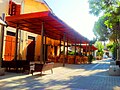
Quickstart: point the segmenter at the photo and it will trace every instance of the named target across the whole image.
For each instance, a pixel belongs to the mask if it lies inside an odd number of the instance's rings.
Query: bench
[[[34,71],[35,72],[40,72],[42,76],[42,72],[44,71],[51,70],[51,73],[53,73],[53,70],[52,69],[54,65],[54,63],[50,63],[42,64],[35,63],[35,64],[30,66],[30,71],[33,76]]]
[[[2,64],[2,68],[6,68],[7,71],[10,71],[11,68],[15,69],[17,72],[19,67],[21,70],[23,69],[25,65],[29,65],[29,61],[27,60],[19,60],[13,61],[15,60],[11,61],[4,61],[3,59]]]
[[[110,65],[109,70],[109,75],[118,76],[120,75],[120,69],[118,65]]]

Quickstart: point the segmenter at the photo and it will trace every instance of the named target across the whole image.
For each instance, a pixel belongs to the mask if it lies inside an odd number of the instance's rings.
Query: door
[[[27,53],[26,59],[30,61],[34,61],[35,49],[35,37],[29,36],[28,35],[28,40]]]
[[[10,35],[8,35],[6,36],[5,45],[5,49],[4,56],[3,60],[8,61],[12,61],[14,59],[15,49],[15,36],[13,35],[14,36]]]

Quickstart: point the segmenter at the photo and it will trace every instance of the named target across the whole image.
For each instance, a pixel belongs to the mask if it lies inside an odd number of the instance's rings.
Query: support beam
[[[41,35],[41,42],[40,55],[40,63],[43,63],[44,61],[44,56],[43,52],[44,48],[43,50],[44,46],[43,47],[44,38],[44,22],[42,22]]]
[[[68,39],[67,41],[67,49],[66,56],[66,60],[68,60]]]
[[[60,39],[60,47],[59,56],[60,58],[61,52],[61,37]]]
[[[66,35],[65,32],[63,38],[64,42],[64,46],[63,51],[64,57],[63,64],[63,68],[65,65],[65,60],[66,62],[65,53],[65,43],[66,39]]]
[[[82,55],[81,48],[81,40],[80,43],[80,55]]]
[[[85,56],[87,56],[87,48],[88,50],[87,46],[87,42],[86,45]]]
[[[14,60],[16,61],[17,60],[17,56],[18,46],[18,35],[19,27],[18,23],[16,27],[16,31],[15,38],[16,36],[15,45],[15,49]]]
[[[88,47],[89,49],[89,54],[90,56],[90,51],[91,47],[89,43]]]
[[[21,30],[19,30],[19,38],[20,36],[19,41],[19,49],[18,56],[19,60],[23,59],[20,57],[22,56],[21,49],[21,45],[22,47],[21,43],[22,45],[21,40]]]
[[[3,55],[3,50],[4,38],[4,25],[1,25],[0,36],[0,66],[1,68],[3,57],[2,58]],[[3,12],[2,17],[3,22],[5,19],[5,14]]]
[[[75,40],[75,52],[74,61],[74,65],[76,62],[76,38]]]
[[[46,56],[47,58],[46,53],[46,36],[44,36],[44,65],[46,61]]]

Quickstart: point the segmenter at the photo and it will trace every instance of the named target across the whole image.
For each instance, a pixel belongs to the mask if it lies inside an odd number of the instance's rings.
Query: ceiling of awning
[[[95,45],[89,46],[90,45],[85,46],[87,45],[82,45],[83,50],[84,49],[86,49],[90,50],[88,49],[92,50],[96,50],[99,49],[94,46]]]
[[[44,25],[44,31],[45,31],[44,35],[51,38],[57,40],[61,40],[59,39],[63,40],[63,36],[66,35],[66,40],[67,40],[71,43],[81,43],[79,42],[84,43],[88,43],[89,41],[88,39],[84,37],[73,29],[66,24],[53,14],[51,12],[47,11],[48,12],[38,12],[34,13],[24,14],[13,16],[7,16],[6,19],[7,22],[10,27],[16,28],[18,24],[19,28],[19,29],[23,30],[37,34],[41,35],[39,34],[41,34],[42,22]]]

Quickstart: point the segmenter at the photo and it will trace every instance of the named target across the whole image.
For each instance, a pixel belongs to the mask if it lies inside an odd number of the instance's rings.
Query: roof
[[[53,14],[49,11],[44,11],[46,12],[39,12],[24,14],[12,16],[7,16],[6,19],[7,22],[10,27],[16,28],[17,24],[19,25],[19,29],[23,30],[37,34],[41,35],[39,34],[41,34],[42,22],[44,23],[44,28],[45,32],[44,35],[53,39],[58,40],[62,39],[63,40],[64,33],[66,35],[66,39],[72,43],[76,43],[74,42],[78,43],[82,42],[83,43],[88,43],[89,41],[88,39],[84,37],[73,29],[66,24]]]

